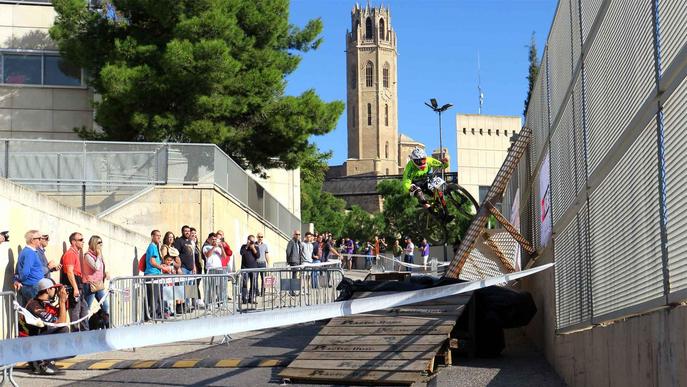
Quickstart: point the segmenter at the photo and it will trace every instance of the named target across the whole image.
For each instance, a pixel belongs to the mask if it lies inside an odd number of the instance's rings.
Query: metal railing
[[[235,304],[232,299],[235,280],[235,273],[212,273],[210,274],[182,275],[130,276],[113,278],[110,282],[110,323],[112,327],[141,324],[147,321],[157,322],[190,319],[208,316],[217,316],[234,314],[236,310]]]
[[[211,316],[223,316],[252,311],[313,305],[334,302],[340,294],[336,289],[344,276],[336,261],[330,264],[272,268],[244,269],[234,273],[221,269],[211,269],[208,274],[136,276],[118,277],[110,280],[110,326],[115,327],[142,324],[146,322],[160,322],[182,320]]]
[[[243,269],[237,273],[236,294],[241,297],[239,311],[263,310],[323,304],[335,301],[339,297],[338,285],[343,279],[344,275],[342,270],[338,267],[338,261],[328,264],[308,266],[296,266],[288,268],[277,268]]]
[[[3,340],[12,339],[18,337],[18,316],[14,306],[14,302],[16,299],[16,294],[10,290],[5,292],[0,292],[0,333]],[[4,385],[6,380],[14,386],[18,386],[13,377],[13,363],[8,365],[0,365],[0,370],[2,370],[2,378],[0,381],[0,385]]]
[[[119,142],[69,141],[17,139],[0,139],[0,176],[38,191],[51,194],[73,206],[78,202],[82,210],[97,214],[115,206],[146,187],[167,184],[195,185],[200,184],[213,184],[282,232],[289,236],[294,229],[300,229],[300,220],[225,153],[214,144],[147,143]]]

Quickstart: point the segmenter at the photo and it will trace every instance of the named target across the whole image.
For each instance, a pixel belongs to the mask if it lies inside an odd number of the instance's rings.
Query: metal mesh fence
[[[687,2],[675,0],[639,1],[575,0],[559,2],[526,116],[526,125],[534,132],[525,163],[519,169],[518,188],[508,188],[503,203],[512,203],[516,192],[520,192],[521,231],[539,247],[539,233],[541,229],[539,179],[545,152],[550,152],[552,205],[554,218],[553,255],[557,264],[555,277],[557,329],[570,329],[646,311],[667,301],[678,302],[687,298],[686,276],[687,258],[681,253],[685,244],[683,230],[684,168],[687,143],[684,139],[687,88],[684,69],[687,65]]]

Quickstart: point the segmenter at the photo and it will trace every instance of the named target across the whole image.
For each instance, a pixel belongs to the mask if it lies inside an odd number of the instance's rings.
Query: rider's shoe
[[[425,209],[430,209],[431,207],[432,206],[428,203],[424,203],[423,206]]]

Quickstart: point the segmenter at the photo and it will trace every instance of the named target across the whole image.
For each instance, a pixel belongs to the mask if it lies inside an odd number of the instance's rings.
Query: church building
[[[372,7],[368,4],[364,8],[357,5],[351,11],[351,30],[346,32],[347,116],[347,142],[348,157],[343,165],[331,166],[324,186],[325,190],[346,200],[349,206],[356,204],[371,212],[378,211],[382,208],[381,198],[376,192],[376,184],[382,179],[389,177],[397,178],[405,166],[409,152],[407,144],[416,142],[406,136],[399,136],[398,124],[397,59],[397,37],[391,23],[391,13],[388,7]],[[423,148],[423,144],[416,143]]]

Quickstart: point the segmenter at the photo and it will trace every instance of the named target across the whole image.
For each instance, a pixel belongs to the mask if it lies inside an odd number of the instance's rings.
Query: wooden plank
[[[430,369],[430,365],[431,360],[424,359],[414,360],[389,360],[383,359],[379,360],[375,359],[365,360],[336,360],[322,359],[317,361],[309,360],[296,360],[292,361],[289,367],[308,369],[345,370],[363,370],[386,371],[413,371],[422,372]]]
[[[293,381],[302,380],[322,382],[329,382],[340,383],[344,380],[347,384],[358,383],[393,384],[410,384],[424,379],[419,372],[397,371],[388,372],[382,371],[354,370],[336,370],[314,369],[284,368],[279,375],[283,378],[288,378]]]
[[[327,324],[327,327],[348,326],[428,326],[455,325],[457,320],[455,316],[434,316],[430,317],[420,316],[387,316],[389,317],[375,316],[360,315],[349,317],[341,317],[333,319]]]
[[[439,315],[460,316],[466,306],[461,305],[460,307],[428,306],[419,306],[415,307],[411,306],[405,306],[394,308],[390,308],[382,310],[361,314],[361,316],[397,316],[401,315],[406,316],[432,316]]]
[[[389,345],[393,344],[400,345],[422,344],[435,345],[440,345],[448,339],[448,335],[404,336],[399,336],[381,335],[379,336],[316,336],[311,342],[312,345],[384,345]]]
[[[316,351],[312,351],[302,352],[297,356],[296,360],[301,360],[318,361],[322,359],[333,360],[369,360],[373,359],[378,360],[417,360],[424,359],[428,360],[432,358],[436,355],[436,351],[432,350],[421,352],[383,352],[345,351],[336,352],[334,351],[325,353]],[[433,349],[437,347],[432,347]]]
[[[349,326],[345,327],[329,327],[329,326],[322,328],[318,334],[318,336],[347,336],[358,335],[362,336],[367,335],[449,335],[454,326],[447,325],[439,326],[404,326],[372,327],[353,327]]]
[[[440,347],[440,345],[434,344],[412,344],[408,345],[404,344],[392,344],[370,345],[323,344],[315,345],[311,343],[302,351],[317,352],[373,352],[377,353],[382,352],[397,352],[401,351],[406,352],[431,352],[436,353]]]

